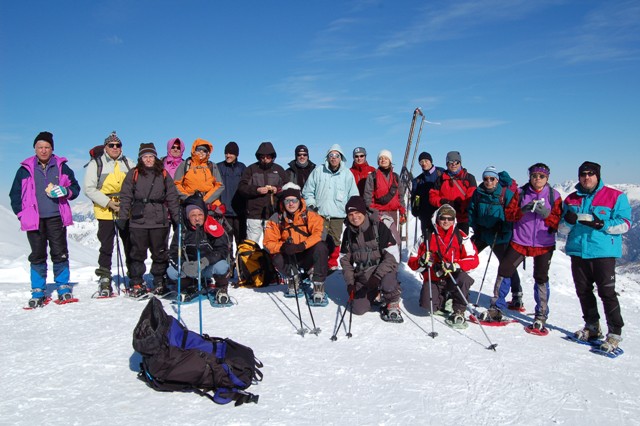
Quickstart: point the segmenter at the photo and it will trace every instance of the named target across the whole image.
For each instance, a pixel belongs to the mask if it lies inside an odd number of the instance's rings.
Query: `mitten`
[[[577,215],[573,210],[569,210],[565,213],[564,218],[564,219],[568,224],[575,225],[577,221],[578,216]]]
[[[188,261],[183,263],[181,267],[184,274],[189,277],[196,278],[197,278],[198,274],[198,262],[194,261]]]
[[[602,229],[604,225],[604,221],[603,221],[596,216],[594,214],[594,218],[593,221],[590,221],[580,220],[577,222],[584,225],[595,229],[598,230]]]
[[[536,203],[535,204],[533,212],[537,214],[544,218],[548,217],[551,211],[544,203],[543,200],[540,201]]]

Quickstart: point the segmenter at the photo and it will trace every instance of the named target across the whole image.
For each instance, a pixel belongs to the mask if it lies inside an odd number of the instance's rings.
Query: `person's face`
[[[595,173],[591,171],[585,171],[580,173],[579,178],[579,182],[582,187],[587,191],[591,191],[597,187],[598,181],[597,177]]]
[[[539,191],[544,187],[547,182],[548,176],[543,173],[539,173],[535,172],[537,173],[532,173],[530,176],[530,184],[533,188],[534,190]]]
[[[299,152],[301,153],[297,153],[296,156],[297,161],[301,164],[306,164],[308,160],[308,154],[303,152]]]
[[[437,222],[439,226],[440,226],[446,231],[454,225],[454,217],[446,215],[442,215],[438,217]]]
[[[348,220],[353,226],[358,227],[363,223],[365,218],[364,214],[358,211],[353,211],[348,214]]]
[[[237,157],[237,155],[230,153],[225,153],[225,161],[230,164],[236,161]]]
[[[447,169],[453,173],[456,173],[461,167],[461,163],[458,161],[451,161],[447,162]]]
[[[48,163],[48,162],[52,155],[53,151],[52,147],[50,143],[46,141],[38,141],[34,148],[36,156],[40,162],[44,164]]]
[[[203,226],[205,217],[203,211],[199,209],[194,209],[189,212],[188,218],[190,223],[193,227],[199,226]]]
[[[364,164],[366,161],[366,155],[363,154],[363,153],[359,153],[354,155],[354,162],[357,164]]]
[[[195,154],[197,158],[201,161],[206,161],[209,155],[209,151],[204,147],[197,147],[195,150]]]
[[[391,165],[391,160],[385,156],[380,156],[378,159],[378,164],[381,168],[386,169],[390,167]]]
[[[496,187],[498,183],[498,179],[492,176],[488,176],[483,178],[483,181],[485,188],[490,190],[495,188]]]
[[[283,201],[284,206],[286,211],[292,214],[299,209],[300,201],[297,197],[286,197]]]
[[[431,169],[433,166],[432,162],[431,161],[427,159],[424,159],[419,161],[419,163],[423,171],[427,171]]]
[[[141,159],[145,167],[149,168],[154,166],[155,160],[155,155],[151,154],[145,154],[141,156]]]
[[[340,164],[341,160],[341,156],[339,152],[337,151],[330,151],[328,155],[328,159],[329,163],[332,168],[337,168]]]
[[[273,162],[273,156],[268,154],[266,155],[259,155],[260,163],[267,165],[265,164],[269,164]]]
[[[179,158],[181,157],[181,148],[179,143],[174,143],[170,150],[170,154],[172,157]]]
[[[122,144],[119,142],[110,142],[105,145],[105,151],[109,157],[113,159],[117,159],[121,154],[122,150]]]

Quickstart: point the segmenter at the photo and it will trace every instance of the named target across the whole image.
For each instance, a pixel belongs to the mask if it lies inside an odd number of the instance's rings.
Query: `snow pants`
[[[57,286],[58,295],[68,293],[72,290],[69,284],[70,275],[69,266],[69,256],[67,242],[67,234],[66,227],[63,227],[61,216],[57,216],[49,218],[41,218],[39,221],[39,230],[27,231],[27,237],[31,249],[31,253],[28,257],[30,264],[30,273],[32,293],[33,297],[43,297],[46,286],[47,272],[47,246],[49,247],[51,258],[53,264],[54,280]]]
[[[510,277],[510,288],[512,295],[522,296],[522,288],[518,271],[515,269],[514,273]],[[493,253],[500,263],[504,258],[510,243],[504,243],[502,244],[495,244],[493,249]],[[486,247],[489,247],[489,244],[482,240],[478,239],[474,241],[475,243],[478,253],[482,252]],[[506,301],[504,302],[505,306],[506,306]]]
[[[100,242],[99,256],[98,261],[99,267],[111,272],[113,251],[114,249],[114,239],[116,236],[116,228],[113,220],[108,220],[98,219],[98,228],[97,237]],[[117,230],[119,238],[122,241],[124,250],[125,262],[128,273],[130,270],[130,257],[131,245],[128,226],[124,231]]]
[[[434,312],[439,310],[443,310],[446,302],[447,294],[453,299],[453,308],[454,312],[464,312],[466,308],[469,297],[469,290],[474,281],[466,272],[462,271],[453,272],[455,282],[449,277],[443,280],[431,281],[431,293]],[[423,283],[420,295],[420,306],[428,310],[430,309],[429,281]],[[456,289],[456,284],[460,291]]]
[[[576,256],[571,256],[571,268],[577,295],[579,299],[585,324],[594,324],[599,322],[600,316],[598,312],[597,301],[593,292],[595,283],[598,294],[603,303],[604,311],[609,333],[620,335],[624,324],[619,303],[615,289],[615,258],[602,258],[586,259]]]
[[[288,266],[294,264],[301,267],[307,272],[313,269],[312,281],[324,283],[326,279],[328,270],[328,251],[327,244],[323,241],[321,241],[301,253],[293,256],[288,256],[278,253],[272,257],[272,261],[275,268],[282,276],[287,276],[289,270]]]
[[[355,285],[356,286],[354,299],[352,302],[352,314],[361,315],[371,310],[372,304],[380,292],[387,303],[392,302],[397,302],[400,297],[401,291],[396,272],[390,272],[382,278],[379,289],[369,289],[366,285],[369,275],[356,276]]]
[[[163,277],[167,269],[169,257],[167,242],[167,236],[169,232],[169,227],[155,228],[150,229],[144,228],[131,228],[130,226],[129,230],[131,249],[129,256],[129,273],[132,284],[140,284],[144,282],[143,277],[146,270],[145,261],[147,257],[147,250],[151,252],[152,265],[149,272],[153,275],[154,285],[160,285],[163,281]]]

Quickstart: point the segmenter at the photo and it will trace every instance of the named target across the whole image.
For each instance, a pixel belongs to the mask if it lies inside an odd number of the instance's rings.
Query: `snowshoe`
[[[524,327],[524,328],[527,333],[536,335],[541,336],[545,336],[549,334],[549,330],[545,327],[544,321],[538,319],[536,320],[535,320],[533,324]]]
[[[148,293],[148,289],[144,283],[140,284],[133,284],[130,289],[129,292],[129,296],[133,298],[139,299],[140,298]]]
[[[324,283],[314,282],[312,288],[310,297],[308,298],[308,302],[309,306],[318,307],[323,307],[328,305],[328,298],[325,292],[325,288]]]
[[[496,322],[503,322],[506,318],[499,309],[495,307],[491,307],[486,311],[482,312],[477,319],[483,323]]]
[[[521,300],[518,301],[514,298],[515,299],[509,302],[508,303],[507,308],[510,310],[520,312],[526,312],[526,309],[523,304]]]
[[[509,324],[518,322],[517,320],[509,318],[504,317],[499,321],[484,321],[480,319],[474,315],[469,315],[469,321],[476,324],[480,324],[484,326],[499,327],[503,327]]]
[[[114,295],[111,283],[111,278],[107,277],[102,277],[99,281],[99,288],[96,294],[95,298],[101,299],[102,298],[110,298]]]
[[[451,315],[445,320],[445,324],[452,328],[457,329],[464,329],[468,328],[468,323],[465,318],[463,312],[456,312]]]
[[[402,317],[398,302],[389,302],[386,306],[382,307],[380,313],[382,320],[386,322],[398,323],[402,323],[405,321]]]
[[[207,296],[212,307],[218,308],[227,307],[233,306],[233,303],[226,289],[218,289],[213,292],[209,291]]]
[[[606,341],[601,339],[583,340],[579,339],[574,335],[567,335],[562,337],[564,340],[582,345],[589,346],[590,348],[590,352],[610,358],[616,358],[625,353],[619,346],[611,352],[600,349],[605,342]]]
[[[297,292],[296,290],[296,286],[294,282],[294,278],[287,278],[286,281],[287,285],[287,289],[284,294],[285,297],[290,298],[296,298],[294,297],[300,298],[304,296],[304,292],[301,285],[297,285]]]
[[[55,304],[62,305],[71,303],[75,303],[79,301],[79,299],[73,297],[72,293],[63,293],[58,296],[58,299],[54,301]]]
[[[578,340],[587,341],[601,340],[604,336],[602,334],[599,322],[594,324],[585,324],[583,328],[579,330],[574,333],[573,337]]]
[[[27,310],[32,310],[43,307],[50,303],[52,299],[49,297],[41,296],[43,297],[33,297],[29,300],[27,305],[22,309]]]

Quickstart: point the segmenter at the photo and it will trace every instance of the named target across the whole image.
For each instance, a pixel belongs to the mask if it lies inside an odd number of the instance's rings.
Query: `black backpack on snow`
[[[253,350],[230,339],[200,335],[187,329],[174,318],[166,313],[159,299],[151,298],[141,315],[133,333],[133,348],[143,356],[138,378],[154,389],[160,391],[178,391],[193,392],[206,397],[219,404],[226,404],[234,400],[236,406],[250,402],[258,403],[258,396],[244,391],[252,384],[262,380],[262,372],[258,369],[264,365],[254,357]]]

